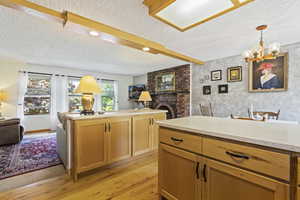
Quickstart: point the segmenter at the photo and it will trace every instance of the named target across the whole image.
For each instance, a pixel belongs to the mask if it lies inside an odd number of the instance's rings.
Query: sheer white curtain
[[[58,88],[59,92],[58,99],[60,100],[58,100],[60,104],[60,106],[58,110],[56,111],[59,112],[68,112],[69,108],[68,107],[69,102],[68,101],[68,77],[66,76],[60,76],[60,84]]]
[[[52,74],[51,81],[51,103],[50,116],[51,130],[56,130],[57,120],[57,76],[53,75]]]
[[[99,94],[94,95],[95,100],[94,107],[95,112],[97,112],[102,111],[101,102],[101,93]],[[101,83],[101,80],[99,79],[97,79],[97,82],[98,84],[102,91]]]
[[[28,73],[26,72],[19,72],[19,79],[18,77],[19,85],[18,103],[17,106],[17,117],[20,118],[21,123],[24,127],[24,99],[27,89],[28,77]]]

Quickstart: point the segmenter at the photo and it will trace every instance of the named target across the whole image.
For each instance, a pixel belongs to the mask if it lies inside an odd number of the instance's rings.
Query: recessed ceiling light
[[[89,35],[96,37],[99,36],[99,32],[95,31],[89,31]]]
[[[144,46],[143,51],[147,52],[151,50],[150,49],[149,47],[145,47]]]

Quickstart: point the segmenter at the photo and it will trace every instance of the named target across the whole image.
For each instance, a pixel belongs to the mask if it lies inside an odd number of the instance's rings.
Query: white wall
[[[147,86],[147,74],[143,74],[145,75],[134,76],[133,79],[133,84],[146,84]]]
[[[0,90],[3,90],[8,93],[8,101],[3,103],[1,110],[2,113],[7,116],[15,116],[17,111],[17,107],[18,93],[18,85],[17,81],[18,77],[18,72],[21,67],[25,64],[21,62],[16,60],[5,58],[0,58]]]
[[[72,76],[78,76],[91,75],[97,78],[114,80],[118,81],[118,109],[132,109],[132,103],[128,99],[128,86],[133,84],[133,77],[131,76],[116,75],[101,73],[93,71],[89,71],[67,68],[52,66],[48,66],[33,64],[27,64],[19,62],[12,60],[0,60],[0,90],[2,87],[5,91],[9,91],[9,102],[3,105],[3,114],[9,116],[16,116],[16,110],[18,91],[18,71],[22,70],[35,72],[46,73],[62,74]],[[50,115],[41,115],[39,116],[25,116],[24,124],[27,131],[33,130],[46,129],[50,129]]]

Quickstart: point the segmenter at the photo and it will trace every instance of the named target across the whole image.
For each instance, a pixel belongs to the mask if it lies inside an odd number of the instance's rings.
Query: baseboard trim
[[[49,132],[53,131],[50,129],[41,129],[37,130],[25,131],[25,134],[41,133]]]

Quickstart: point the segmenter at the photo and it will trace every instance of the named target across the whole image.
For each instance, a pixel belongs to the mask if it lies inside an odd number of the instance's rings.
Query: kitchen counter
[[[161,121],[157,122],[160,127],[164,127],[174,129],[190,132],[196,134],[204,135],[227,139],[242,142],[264,146],[278,149],[283,150],[295,152],[300,152],[300,125],[294,124],[265,123],[264,122],[241,120],[237,120],[223,118],[196,116],[191,117],[174,119],[170,120]]]
[[[160,110],[146,109],[142,109],[138,110],[123,110],[112,112],[106,112],[103,114],[88,115],[72,114],[67,114],[66,117],[67,119],[72,120],[78,120],[95,119],[108,118],[113,117],[132,116],[150,114],[164,113],[168,112],[165,110]]]

